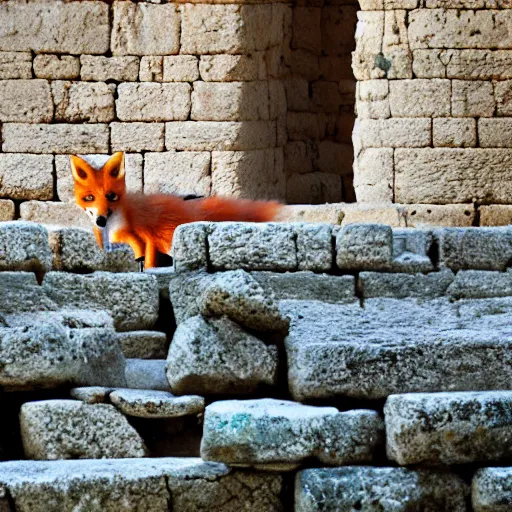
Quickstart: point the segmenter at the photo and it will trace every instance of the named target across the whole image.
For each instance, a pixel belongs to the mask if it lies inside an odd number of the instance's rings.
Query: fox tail
[[[218,197],[212,197],[201,200],[200,208],[202,220],[219,222],[226,221],[255,222],[268,222],[274,220],[282,207],[280,203],[272,201],[257,201],[230,199]]]

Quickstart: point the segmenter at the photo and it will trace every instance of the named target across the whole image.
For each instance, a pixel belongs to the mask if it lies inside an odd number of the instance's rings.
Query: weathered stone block
[[[139,73],[139,58],[134,56],[118,57],[109,57],[86,55],[80,57],[81,70],[80,75],[82,80],[104,82],[108,80],[113,80],[121,82],[126,81],[137,81]]]
[[[55,120],[59,122],[79,122],[102,123],[111,121],[115,118],[114,101],[114,91],[106,83],[95,83],[55,81],[52,84],[52,93],[55,106]]]
[[[267,346],[259,339],[247,333],[236,324],[227,318],[211,319],[207,320],[200,316],[195,316],[181,323],[175,332],[167,358],[166,373],[172,392],[182,395],[186,394],[215,395],[224,394],[231,395],[235,394],[254,393],[261,386],[275,386],[277,382],[278,353],[276,346]]]
[[[477,471],[473,479],[472,486],[472,504],[474,512],[505,512],[512,504],[512,468],[497,468],[484,468]]]
[[[294,224],[294,228],[296,235],[298,270],[311,270],[317,272],[328,271],[332,269],[333,263],[333,244],[334,246],[332,226],[327,225]]]
[[[336,238],[336,263],[338,268],[346,270],[387,270],[391,267],[393,255],[393,239],[392,230],[389,226],[373,224],[361,225],[353,224],[342,227],[338,232]]]
[[[86,153],[107,153],[109,149],[109,132],[108,125],[98,124],[89,125],[85,124],[35,124],[12,124],[3,125],[2,129],[3,143],[2,148],[4,152],[51,153],[63,153],[67,154]]]
[[[434,118],[433,121],[433,143],[435,147],[475,147],[477,142],[476,119],[470,119]]]
[[[56,55],[40,54],[35,56],[33,65],[35,74],[37,78],[52,79],[56,79],[61,80],[78,78],[80,75],[80,60],[76,57],[65,55]]]
[[[0,51],[34,51],[47,53],[90,54],[103,54],[109,50],[110,29],[108,4],[75,2],[68,3],[54,2],[40,2],[20,3],[16,2],[11,4],[3,3],[0,7],[0,16],[4,30],[0,35]]]
[[[206,408],[204,430],[201,446],[201,457],[205,460],[223,461],[227,463],[246,466],[271,465],[277,469],[281,465],[297,464],[310,457],[316,457],[325,463],[338,464],[371,461],[382,440],[382,421],[376,412],[364,410],[340,413],[334,407],[313,407],[286,401],[270,399],[260,400],[226,401],[215,402]],[[359,446],[349,439],[359,438]]]
[[[152,331],[136,331],[132,332],[117,333],[117,339],[126,358],[147,359],[163,359],[167,356],[168,343],[166,334],[162,332]]]
[[[356,157],[354,163],[354,186],[356,195],[358,202],[383,203],[391,203],[393,199],[394,167],[393,149],[381,148],[370,148],[360,152]]]
[[[47,81],[43,80],[32,79],[30,80],[4,80],[0,81],[0,97],[3,99],[0,103],[0,122],[22,122],[30,123],[51,122],[53,115],[53,105],[50,87]]]
[[[424,148],[422,149],[396,149],[394,157],[395,169],[395,201],[399,203],[431,203],[440,204],[480,202],[485,204],[490,203],[508,203],[511,191],[507,187],[512,151],[508,149],[472,149]],[[482,174],[480,169],[486,169],[486,173]]]
[[[170,391],[169,384],[166,378],[165,369],[166,361],[161,359],[127,359],[125,373],[127,385],[125,386],[128,388],[141,390],[142,389],[151,390]]]
[[[268,82],[256,82],[234,82],[228,83],[206,82],[196,82],[193,89],[191,119],[201,121],[224,121],[269,120],[269,105]]]
[[[357,83],[356,94],[356,108],[359,119],[385,119],[391,117],[389,101],[389,80],[369,80]]]
[[[142,439],[122,414],[111,405],[105,404],[92,405],[72,400],[47,400],[26,403],[21,407],[20,416],[21,435],[26,458],[38,460],[56,460],[82,458],[122,458],[143,457],[146,451]]]
[[[275,143],[276,128],[274,123],[265,121],[221,122],[186,121],[184,122],[174,122],[166,124],[166,149],[171,150],[196,151],[234,151],[271,148]]]
[[[138,3],[115,1],[113,10],[112,49],[113,55],[169,55],[178,53],[180,45],[180,15],[175,4],[154,5],[145,3]]]
[[[33,272],[7,271],[3,269],[0,275],[0,310],[4,314],[8,314],[38,311],[49,311],[57,309],[57,305],[50,299],[47,296],[39,285]]]
[[[354,130],[354,137],[358,136],[361,149],[384,147],[428,147],[431,143],[431,131],[432,119],[381,119],[377,120],[369,119],[357,121]]]
[[[118,98],[116,101],[116,107],[117,117],[122,121],[157,121],[186,120],[190,111],[190,85],[185,83],[160,84],[154,83],[139,83],[135,84],[127,83],[123,83],[118,86]]]
[[[270,150],[238,151],[227,151],[219,152],[215,150],[212,154],[212,194],[224,196],[252,199],[282,199],[285,194],[285,179],[283,167],[279,164],[279,160],[276,156],[278,151]]]
[[[391,505],[396,512],[405,512],[412,507],[419,509],[431,509],[440,512],[463,512],[467,511],[466,502],[469,492],[468,487],[458,475],[442,472],[438,473],[424,470],[411,470],[402,468],[351,467],[330,469],[308,469],[297,473],[295,484],[295,507],[297,512],[314,512],[323,506],[325,510],[361,510],[372,512],[385,509]]]
[[[0,80],[15,79],[28,79],[32,78],[32,55],[28,52],[0,52]]]
[[[0,155],[0,194],[15,199],[32,199],[49,200],[53,199],[53,157],[49,155],[5,154]]]
[[[124,123],[114,122],[110,124],[110,131],[112,150],[113,152],[122,151],[129,151],[133,152],[146,151],[163,151],[164,147],[164,123],[138,123],[138,122]]]
[[[416,79],[411,80],[398,80],[389,82],[389,103],[392,117],[448,117],[451,113],[451,84],[450,80],[435,79],[430,80]]]
[[[480,147],[498,148],[499,147],[512,147],[512,135],[511,131],[512,127],[512,119],[507,118],[491,119],[482,119],[484,118],[478,120],[478,127],[479,143]]]
[[[502,80],[512,78],[512,73],[510,67],[512,60],[512,52],[509,50],[473,50],[445,50],[447,65],[447,78],[489,80]],[[496,87],[501,86],[497,82]]]
[[[493,117],[495,109],[495,104],[493,87],[492,82],[454,80],[452,82],[452,115],[455,117]]]
[[[512,224],[512,207],[509,205],[492,205],[484,206],[486,205],[479,207],[480,215],[480,226],[507,226]]]
[[[263,52],[257,52],[250,55],[204,55],[200,57],[199,70],[202,80],[207,81],[221,82],[242,81],[252,81],[266,78],[266,72]]]
[[[141,82],[163,82],[163,56],[141,56],[139,78]]]
[[[509,271],[505,272],[474,270],[462,270],[457,273],[453,282],[448,289],[448,294],[457,299],[476,299],[494,297],[501,297],[512,296],[512,275]]]
[[[496,102],[496,112],[497,116],[508,116],[512,115],[512,80],[507,80],[505,81],[495,82],[494,87],[495,96]]]
[[[145,158],[144,181],[144,189],[146,193],[169,193],[186,195],[191,194],[206,196],[210,194],[211,181],[210,172],[210,154],[206,152],[163,152],[161,153],[146,153]]]
[[[158,319],[158,290],[156,286],[156,280],[154,276],[134,273],[114,274],[100,271],[90,275],[76,275],[59,272],[50,272],[44,278],[43,287],[50,298],[60,305],[87,309],[106,310],[111,312],[117,329],[123,331],[150,329]]]
[[[387,452],[388,457],[402,465],[422,463],[458,464],[488,461],[498,462],[509,459],[512,454],[510,442],[510,432],[512,428],[512,392],[504,391],[460,393],[424,393],[401,395],[395,395],[388,397],[384,410],[386,426]]]
[[[163,82],[192,82],[199,79],[198,58],[192,55],[179,55],[173,56],[164,57],[163,62]]]
[[[208,238],[210,264],[217,270],[229,270],[242,268],[248,270],[272,270],[276,271],[296,270],[298,265],[295,241],[295,233],[292,226],[279,224],[225,223],[220,224],[214,224]]]
[[[413,70],[416,78],[447,78],[447,67],[449,63],[449,56],[456,52],[453,50],[442,50],[418,49],[413,52]]]
[[[207,236],[210,230],[210,226],[208,223],[197,222],[179,225],[173,235],[173,251],[174,263],[176,272],[199,270],[203,268],[207,269],[209,254],[208,256]]]
[[[340,202],[342,199],[342,178],[338,175],[316,172],[304,174],[295,174],[288,177],[286,183],[286,199],[288,203],[295,204],[309,203],[320,204],[331,202]]]
[[[1,222],[13,220],[15,213],[15,206],[13,201],[6,199],[0,199],[0,220]],[[24,220],[31,220],[29,219],[24,219],[21,217]]]

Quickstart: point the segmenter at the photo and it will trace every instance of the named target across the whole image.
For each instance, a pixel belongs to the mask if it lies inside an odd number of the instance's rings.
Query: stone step
[[[278,475],[233,470],[222,464],[206,462],[196,458],[157,458],[153,459],[129,459],[62,461],[20,461],[0,463],[0,506],[6,505],[3,510],[14,512],[1,499],[2,490],[8,497],[16,512],[62,512],[74,510],[85,510],[92,512],[144,511],[151,512],[195,512],[205,510],[216,510],[254,512],[277,512],[282,509],[280,499],[282,481]]]
[[[491,391],[485,392],[426,393],[398,395],[388,397],[384,410],[385,416],[387,447],[387,457],[401,465],[418,464],[462,464],[484,462],[500,462],[509,460],[512,456],[512,391]]]
[[[283,314],[291,317],[290,330],[285,342],[288,361],[288,383],[293,398],[299,401],[346,396],[364,399],[380,399],[392,394],[415,392],[502,390],[512,389],[512,328],[510,321],[512,310],[512,297],[452,302],[445,298],[432,300],[379,298],[366,300],[363,308],[358,304],[329,304],[312,301],[281,301],[279,306]]]
[[[512,467],[492,467],[478,470],[473,479],[472,488],[472,504],[474,512],[507,512],[512,510]]]

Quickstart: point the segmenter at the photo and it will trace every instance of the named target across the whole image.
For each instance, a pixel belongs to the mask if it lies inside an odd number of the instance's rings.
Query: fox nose
[[[106,227],[107,222],[107,218],[104,216],[98,216],[96,220],[97,227],[98,226],[103,228]]]

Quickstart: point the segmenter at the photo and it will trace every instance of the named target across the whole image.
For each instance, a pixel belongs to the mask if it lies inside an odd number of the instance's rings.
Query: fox
[[[278,201],[255,201],[214,196],[204,198],[200,196],[180,196],[160,193],[154,194],[132,193],[127,191],[125,177],[125,161],[124,152],[115,152],[100,169],[95,169],[83,159],[76,155],[70,155],[70,164],[74,185],[74,195],[76,204],[84,210],[92,222],[94,235],[100,248],[104,250],[104,239],[113,244],[128,244],[132,249],[140,271],[156,267],[159,254],[168,255],[171,251],[174,231],[179,225],[197,221],[213,221],[268,222],[275,219],[282,206]]]

